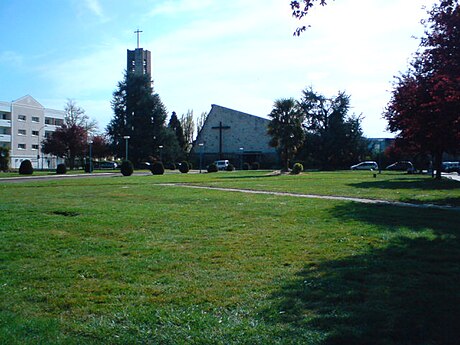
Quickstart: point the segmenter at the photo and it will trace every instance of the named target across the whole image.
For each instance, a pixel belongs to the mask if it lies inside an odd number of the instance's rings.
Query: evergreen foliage
[[[9,167],[9,149],[4,147],[0,147],[0,171],[8,171]]]
[[[123,176],[130,176],[133,174],[134,170],[132,162],[128,160],[124,160],[121,165],[120,169]]]
[[[67,170],[66,165],[64,163],[60,163],[59,165],[58,163],[56,170],[56,174],[66,174]]]
[[[185,138],[184,133],[181,122],[179,120],[175,112],[172,112],[172,113],[168,126],[175,134],[179,146],[181,150],[185,151],[186,149],[187,144]]]
[[[189,165],[187,161],[182,161],[179,167],[179,171],[182,173],[188,173],[190,169]]]
[[[27,160],[22,161],[20,165],[19,172],[19,174],[24,175],[32,175],[34,170],[32,165],[31,161],[26,159]]]
[[[207,172],[210,173],[218,172],[218,168],[216,164],[214,163],[210,163],[212,164],[209,164],[207,168]]]
[[[271,120],[268,126],[268,133],[271,137],[270,144],[271,146],[279,149],[281,154],[281,158],[283,162],[283,169],[287,171],[289,170],[289,162],[295,154],[297,150],[302,144],[304,140],[304,133],[302,125],[304,119],[304,115],[298,104],[298,102],[291,98],[289,99],[281,99],[275,101],[273,109],[269,115]]]
[[[346,168],[358,161],[368,153],[367,142],[363,135],[361,127],[361,116],[347,114],[350,108],[350,97],[343,92],[339,92],[336,97],[328,98],[316,92],[311,87],[304,90],[300,105],[305,117],[306,140],[297,157],[313,166],[328,170]]]
[[[165,122],[167,115],[165,107],[161,101],[160,96],[154,92],[149,75],[144,75],[136,73],[126,73],[124,80],[119,82],[117,89],[113,94],[112,105],[114,116],[107,128],[107,132],[112,144],[113,152],[119,157],[125,156],[125,143],[124,136],[130,136],[128,142],[129,146],[128,150],[130,158],[137,166],[148,157],[157,153],[155,149],[162,145],[167,146],[163,141],[165,134]]]
[[[296,174],[296,175],[303,171],[304,168],[302,164],[300,163],[295,163],[291,172],[292,174]]]
[[[154,175],[163,175],[165,171],[163,163],[159,161],[157,161],[151,165],[151,173]]]

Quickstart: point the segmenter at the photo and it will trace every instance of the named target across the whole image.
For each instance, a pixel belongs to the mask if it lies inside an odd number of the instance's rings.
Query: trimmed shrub
[[[251,166],[251,169],[254,170],[259,170],[260,168],[260,163],[258,162],[253,162]]]
[[[151,166],[151,173],[154,175],[160,175],[164,174],[165,171],[163,163],[158,161],[158,162],[153,163]]]
[[[229,163],[227,167],[226,166],[226,171],[234,171],[235,169],[234,165],[230,163]]]
[[[171,162],[167,164],[168,168],[168,169],[172,170],[176,170],[176,164],[173,162]]]
[[[134,170],[132,162],[128,160],[126,160],[122,162],[120,169],[123,176],[129,176],[133,174]]]
[[[304,170],[304,168],[302,164],[300,163],[295,163],[291,172],[293,174],[298,174]]]
[[[250,168],[250,164],[246,162],[244,163],[243,164],[243,168],[242,166],[243,170],[249,170]]]
[[[19,170],[19,174],[24,175],[32,175],[33,173],[33,168],[32,164],[30,160],[25,160],[21,162]]]
[[[92,173],[92,172],[94,169],[94,164],[89,165],[91,164],[88,162],[89,163],[85,163],[85,165],[84,169],[86,173]]]
[[[56,170],[56,174],[66,174],[67,170],[66,165],[63,163],[59,164],[58,163]]]
[[[207,168],[207,172],[209,173],[218,172],[218,169],[216,164],[215,163],[211,163]]]
[[[179,170],[182,173],[188,173],[190,169],[189,164],[187,161],[183,161],[180,163]]]

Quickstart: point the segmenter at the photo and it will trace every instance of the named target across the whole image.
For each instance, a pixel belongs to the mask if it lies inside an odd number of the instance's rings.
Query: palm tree
[[[303,128],[304,115],[296,100],[291,98],[289,99],[280,99],[275,101],[273,109],[269,115],[272,120],[271,121],[268,126],[268,134],[272,137],[270,141],[271,146],[279,149],[283,163],[283,171],[289,171],[289,162],[292,158],[298,149],[303,143],[305,136]]]

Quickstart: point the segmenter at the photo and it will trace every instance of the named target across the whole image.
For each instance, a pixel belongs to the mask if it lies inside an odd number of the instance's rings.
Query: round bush
[[[207,168],[208,173],[218,172],[218,169],[216,164],[215,163],[211,163]]]
[[[229,163],[227,167],[226,168],[227,171],[234,171],[235,169],[234,165],[230,163]]]
[[[295,163],[294,165],[291,173],[294,174],[298,174],[304,170],[302,169],[304,169],[302,164],[300,163]]]
[[[168,165],[168,168],[171,170],[175,170],[176,168],[176,164],[174,162],[170,162]]]
[[[56,174],[66,174],[67,171],[66,166],[64,163],[60,163],[62,164],[58,164],[56,170]]]
[[[249,170],[250,168],[250,164],[246,162],[244,163],[243,164],[243,170]]]
[[[91,164],[88,162],[89,163],[85,163],[85,165],[84,169],[86,173],[92,173],[92,172],[94,169],[94,164],[89,165]]]
[[[259,170],[260,168],[260,163],[258,162],[253,162],[251,166],[251,169],[254,170]]]
[[[183,161],[180,163],[179,170],[182,173],[188,173],[190,169],[189,164],[187,161]]]
[[[151,165],[151,171],[153,175],[160,175],[164,174],[165,168],[164,170],[164,166],[162,162],[156,162]]]
[[[21,162],[19,170],[19,174],[24,175],[32,175],[33,173],[33,169],[32,164],[30,160],[25,160]]]
[[[133,165],[130,160],[126,160],[122,162],[120,169],[123,176],[128,176],[132,175],[134,170]]]

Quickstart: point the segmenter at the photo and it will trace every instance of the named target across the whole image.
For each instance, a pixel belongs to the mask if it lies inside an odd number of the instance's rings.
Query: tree
[[[64,108],[65,114],[64,123],[69,127],[76,125],[85,128],[90,136],[94,135],[98,129],[97,121],[93,119],[90,119],[83,108],[77,105],[75,101],[69,98],[66,103]]]
[[[290,1],[291,10],[293,11],[292,14],[295,18],[299,19],[299,20],[305,17],[309,12],[312,7],[313,7],[315,3],[319,3],[322,7],[326,5],[326,0],[306,0],[294,1]],[[301,26],[295,30],[294,35],[300,36],[299,35],[308,28],[306,27],[308,26]]]
[[[149,75],[127,72],[123,81],[119,82],[117,90],[113,93],[112,108],[114,112],[114,117],[110,122],[107,128],[107,132],[111,140],[114,153],[119,157],[125,156],[125,143],[124,136],[129,136],[129,158],[137,165],[150,156],[154,155],[158,148],[163,145],[162,140],[165,129],[165,122],[167,115],[166,110],[158,94],[154,94]]]
[[[43,141],[43,152],[47,154],[52,154],[67,159],[71,170],[75,168],[75,158],[82,155],[87,146],[86,133],[86,129],[75,124],[69,127],[65,124],[50,134],[50,136]]]
[[[202,112],[199,117],[198,116],[196,127],[197,125],[197,134],[199,134],[204,125],[205,122],[207,117],[207,113],[206,112]]]
[[[289,99],[280,99],[275,101],[273,109],[269,115],[271,120],[268,126],[268,134],[271,136],[270,145],[279,149],[280,151],[283,162],[283,169],[288,172],[289,168],[289,160],[293,157],[297,150],[302,144],[304,140],[304,133],[302,125],[304,120],[304,116],[297,102],[293,98]]]
[[[367,144],[361,128],[361,117],[354,115],[347,115],[350,108],[350,97],[343,92],[338,92],[336,97],[328,98],[316,92],[311,87],[304,90],[300,105],[305,117],[305,123],[307,134],[307,139],[303,148],[301,154],[305,160],[309,160],[319,165],[324,169],[334,169],[346,167],[360,159],[367,151]]]
[[[0,171],[8,171],[9,167],[9,149],[5,147],[0,147]]]
[[[183,131],[185,142],[185,152],[189,152],[192,146],[194,138],[195,130],[195,124],[193,116],[193,110],[188,110],[187,113],[182,115],[180,119],[181,124]]]
[[[92,138],[92,157],[101,159],[107,157],[111,152],[109,144],[107,140],[104,136],[98,135],[97,135]]]
[[[457,0],[442,0],[439,5],[434,5],[425,24],[426,26],[425,37],[421,39],[420,49],[415,56],[408,71],[397,78],[392,92],[392,96],[384,115],[388,122],[389,131],[397,132],[398,143],[407,147],[415,148],[421,153],[429,152],[434,159],[437,180],[441,178],[442,155],[446,152],[454,152],[460,150],[460,6]]]
[[[178,118],[175,112],[172,112],[172,114],[170,120],[168,124],[168,127],[174,132],[177,139],[178,144],[181,150],[185,152],[186,146],[186,141],[184,135],[183,129],[181,123]]]

